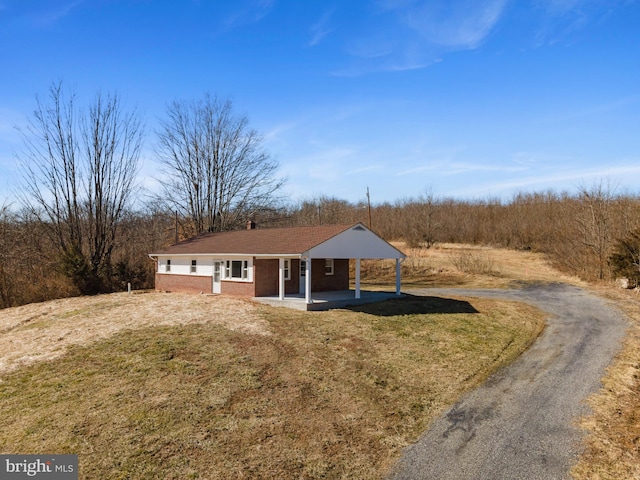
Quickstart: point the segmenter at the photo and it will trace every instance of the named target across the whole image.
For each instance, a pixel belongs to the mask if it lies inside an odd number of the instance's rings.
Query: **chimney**
[[[255,221],[251,220],[250,220],[248,221],[247,222],[247,228],[248,230],[252,230],[256,228],[256,224]]]

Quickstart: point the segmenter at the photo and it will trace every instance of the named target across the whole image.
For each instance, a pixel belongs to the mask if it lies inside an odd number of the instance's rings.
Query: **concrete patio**
[[[367,291],[361,290],[360,294],[360,298],[355,298],[355,290],[344,290],[340,291],[320,292],[313,292],[312,297],[312,303],[306,304],[304,294],[287,295],[282,301],[278,296],[256,297],[253,299],[260,303],[276,306],[309,311],[317,311],[378,302],[398,297],[395,292],[373,291]]]

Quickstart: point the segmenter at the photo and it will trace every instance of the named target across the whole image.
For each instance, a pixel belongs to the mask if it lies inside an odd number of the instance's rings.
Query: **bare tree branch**
[[[201,100],[186,102],[175,101],[168,106],[166,115],[157,134],[157,153],[164,168],[165,175],[163,199],[172,208],[191,218],[195,232],[231,230],[237,227],[256,211],[274,206],[277,200],[275,195],[285,181],[276,177],[278,165],[263,149],[260,135],[249,128],[247,117],[235,115],[231,102],[206,95]]]
[[[60,254],[63,268],[82,293],[93,293],[110,288],[111,260],[119,221],[132,196],[143,137],[143,129],[136,113],[124,113],[118,96],[97,94],[92,104],[85,110],[75,107],[75,95],[66,96],[61,83],[51,85],[47,100],[36,99],[36,108],[26,131],[21,131],[25,149],[20,156],[23,185],[22,201],[28,211],[45,225]]]

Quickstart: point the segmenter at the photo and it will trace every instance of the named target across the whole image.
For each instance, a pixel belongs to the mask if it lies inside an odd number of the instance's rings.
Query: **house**
[[[175,291],[213,293],[259,297],[277,296],[278,300],[284,300],[286,296],[304,297],[306,305],[313,303],[313,292],[349,291],[349,259],[355,260],[355,298],[360,299],[360,260],[365,259],[396,259],[396,295],[400,295],[400,262],[405,258],[404,254],[362,224],[307,226],[263,229],[255,228],[255,223],[249,222],[246,230],[223,232],[205,233],[150,254],[156,262],[155,289],[161,291]]]

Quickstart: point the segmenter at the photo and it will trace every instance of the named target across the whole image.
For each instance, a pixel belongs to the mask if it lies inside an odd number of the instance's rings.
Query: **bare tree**
[[[137,113],[124,113],[119,96],[97,94],[91,105],[83,110],[75,105],[75,95],[66,95],[60,82],[51,86],[46,101],[36,97],[36,108],[26,130],[22,132],[25,147],[23,153],[19,155],[24,182],[23,201],[28,210],[45,225],[60,254],[63,271],[67,274],[82,293],[94,293],[110,288],[111,257],[116,244],[117,231],[120,219],[133,194],[143,136],[143,129]]]
[[[589,188],[581,187],[579,197],[581,207],[576,218],[581,238],[582,244],[588,253],[591,261],[595,260],[595,270],[599,280],[605,279],[609,271],[608,260],[612,244],[612,232],[614,220],[613,215],[613,205],[616,197],[609,183],[604,184],[602,180]]]
[[[16,280],[15,275],[11,273],[12,261],[16,258],[22,258],[16,254],[17,247],[22,245],[21,239],[17,231],[15,215],[13,215],[9,209],[9,205],[4,204],[0,206],[0,308],[4,308],[13,304],[14,291],[16,287]]]
[[[236,228],[261,210],[273,207],[276,200],[274,195],[285,181],[275,176],[279,165],[262,148],[262,137],[254,130],[250,129],[246,117],[234,113],[231,101],[218,99],[207,94],[202,99],[190,102],[175,101],[167,107],[166,115],[157,134],[158,145],[156,150],[165,172],[163,198],[169,205],[191,219],[195,233],[230,230]]]

